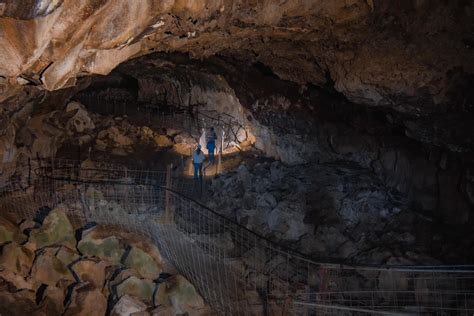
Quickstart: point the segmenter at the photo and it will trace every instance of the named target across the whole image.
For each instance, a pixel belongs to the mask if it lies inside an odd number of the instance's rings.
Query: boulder
[[[120,265],[121,259],[125,252],[125,247],[120,241],[118,237],[112,236],[106,237],[102,236],[95,227],[90,229],[83,231],[82,235],[82,239],[78,242],[78,249],[83,255],[92,257],[96,257],[108,262],[114,265]]]
[[[79,283],[73,288],[70,303],[67,308],[63,315],[66,316],[101,316],[105,315],[107,308],[107,299],[102,293],[99,289],[96,288],[91,284],[87,282],[85,283]]]
[[[121,298],[121,297],[125,295],[129,295],[138,298],[143,301],[147,303],[152,303],[153,299],[153,294],[155,289],[155,285],[152,281],[144,279],[140,279],[137,277],[132,275],[127,278],[120,283],[116,287],[116,291],[117,297]]]
[[[159,287],[154,296],[155,301],[155,305],[171,306],[174,308],[175,314],[199,315],[199,310],[205,308],[205,304],[204,301],[192,284],[181,275],[176,275],[169,278],[164,282],[159,285]]]
[[[2,217],[0,217],[0,245],[1,245],[8,242],[13,241],[19,244],[21,244],[27,240],[27,237],[20,231],[19,227],[8,220]]]
[[[58,208],[51,210],[44,220],[42,225],[40,228],[36,229],[31,232],[29,242],[37,249],[47,246],[58,245],[63,245],[68,247],[74,249],[76,245],[75,234],[74,230],[66,214],[65,209],[61,208]]]
[[[128,295],[123,295],[120,299],[114,306],[111,313],[111,316],[128,316],[137,313],[146,311],[147,307],[143,302],[136,298]]]
[[[71,268],[74,272],[81,282],[88,282],[96,288],[101,290],[104,286],[106,277],[106,272],[105,270],[107,266],[104,261],[100,261],[88,259],[83,259],[74,263]]]
[[[95,126],[86,109],[83,105],[77,102],[70,102],[66,107],[66,113],[68,112],[77,111],[69,120],[66,124],[66,127],[70,133],[74,134],[75,133],[82,133],[88,130],[94,130]]]
[[[36,307],[36,295],[34,291],[28,290],[22,290],[12,293],[8,292],[1,284],[1,279],[0,282],[0,315],[33,315],[33,312]]]
[[[124,262],[125,266],[133,270],[141,277],[153,280],[157,278],[162,271],[161,267],[159,265],[151,256],[141,249],[137,247],[131,247],[131,248]]]
[[[159,146],[160,147],[170,147],[174,145],[174,144],[170,138],[168,136],[164,135],[158,135],[153,138],[154,140],[155,145]]]
[[[2,251],[0,258],[0,269],[7,269],[15,273],[23,276],[27,276],[31,268],[34,258],[34,253],[30,250],[13,242],[3,246]]]
[[[69,248],[62,246],[60,247],[59,247],[55,255],[58,259],[66,265],[68,266],[71,263],[75,261],[80,257],[75,248],[74,250],[73,250]]]
[[[46,248],[42,249],[36,257],[33,267],[31,271],[31,278],[38,284],[45,284],[49,286],[57,286],[59,281],[62,280],[68,281],[65,283],[73,283],[75,280],[72,274],[68,268],[66,263],[60,260],[56,255],[58,248]]]
[[[249,188],[251,187],[252,179],[252,175],[249,170],[247,166],[245,164],[241,164],[237,169],[237,175],[238,179],[242,182],[245,188]]]
[[[109,139],[113,141],[115,147],[120,147],[129,146],[133,145],[133,141],[130,137],[123,135],[123,134],[116,126],[112,126],[107,129],[107,134]]]
[[[25,277],[19,274],[17,274],[7,269],[6,269],[1,270],[0,268],[0,278],[14,286],[17,289],[22,289],[35,290],[36,286],[36,285],[31,282],[27,282]]]
[[[277,206],[277,202],[274,196],[270,193],[262,193],[264,194],[259,194],[256,199],[256,204],[258,208],[265,209],[272,209]]]
[[[59,287],[48,286],[44,292],[43,296],[43,300],[40,302],[39,307],[35,310],[34,315],[39,316],[61,315],[64,311],[64,307],[65,291]]]
[[[312,232],[312,227],[304,223],[305,214],[304,213],[304,209],[296,202],[286,200],[280,203],[267,215],[267,222],[271,231],[278,234],[280,238],[284,238],[286,240],[298,240],[302,235]]]

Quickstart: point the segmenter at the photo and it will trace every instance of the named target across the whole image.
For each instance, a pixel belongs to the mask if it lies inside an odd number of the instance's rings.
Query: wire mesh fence
[[[131,169],[124,170],[116,166],[88,168],[67,167],[67,164],[81,165],[74,162],[63,162],[52,161],[37,168],[29,186],[14,190],[4,191],[0,199],[1,209],[25,218],[36,218],[51,208],[61,206],[68,210],[71,219],[76,227],[92,222],[105,225],[111,225],[140,234],[154,241],[164,256],[179,272],[189,279],[218,314],[227,315],[362,315],[369,314],[410,315],[414,314],[439,315],[472,315],[474,311],[474,266],[351,266],[316,262],[297,252],[275,243],[222,216],[218,213],[174,190],[162,186],[167,182],[161,174],[136,172]]]

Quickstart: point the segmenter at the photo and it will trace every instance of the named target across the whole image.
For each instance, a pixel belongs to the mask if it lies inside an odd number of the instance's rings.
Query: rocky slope
[[[327,163],[293,166],[288,166],[276,161],[259,163],[254,165],[242,164],[236,170],[222,174],[214,179],[210,188],[210,194],[206,199],[209,206],[250,229],[321,261],[332,261],[348,263],[379,264],[411,264],[468,263],[474,260],[470,251],[474,245],[472,235],[461,230],[454,231],[431,218],[418,213],[416,209],[411,209],[406,198],[398,192],[389,189],[371,172],[353,163]]]
[[[155,246],[141,237],[108,227],[96,226],[91,228],[75,231],[67,216],[65,209],[59,208],[50,211],[41,224],[27,219],[18,224],[0,216],[0,313],[7,315],[129,315],[137,312],[141,315],[170,315],[186,313],[190,315],[209,315],[210,311],[192,285],[182,275],[171,275]]]
[[[416,115],[466,107],[473,99],[462,92],[472,81],[473,68],[472,37],[474,5],[471,1],[425,1],[413,0],[389,2],[380,0],[290,1],[175,0],[163,1],[140,1],[88,0],[80,2],[72,0],[22,0],[3,2],[0,7],[0,101],[16,93],[21,85],[33,84],[51,91],[76,84],[76,77],[91,74],[107,74],[123,61],[152,51],[183,52],[199,58],[220,54],[267,65],[281,78],[304,85],[309,84],[324,86],[332,83],[335,89],[354,102],[387,107]]]

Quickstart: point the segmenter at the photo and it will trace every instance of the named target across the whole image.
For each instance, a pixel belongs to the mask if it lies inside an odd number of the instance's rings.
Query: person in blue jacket
[[[208,151],[209,157],[209,164],[213,164],[214,162],[214,154],[216,146],[215,141],[216,143],[217,137],[217,135],[213,127],[211,127],[210,130],[209,134],[208,134],[206,147]]]

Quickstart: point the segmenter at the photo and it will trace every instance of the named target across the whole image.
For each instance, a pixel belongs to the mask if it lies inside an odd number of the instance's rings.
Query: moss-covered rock
[[[55,255],[56,257],[66,265],[68,265],[73,262],[77,260],[80,257],[76,249],[71,249],[66,247],[60,246],[62,247],[59,247]]]
[[[141,277],[153,280],[157,278],[161,274],[162,270],[160,266],[151,256],[141,249],[136,247],[132,247],[124,261],[124,265],[129,268],[135,271]]]
[[[32,231],[29,241],[31,243],[38,249],[48,246],[57,245],[64,245],[70,248],[75,248],[76,243],[74,230],[63,208],[57,208],[50,211],[46,217],[41,227]]]
[[[94,233],[93,229],[83,233],[81,242],[79,240],[78,247],[79,251],[86,256],[95,257],[99,258],[110,263],[114,265],[118,265],[121,263],[121,259],[125,252],[125,248],[117,237],[113,236],[102,238]]]
[[[199,309],[205,308],[204,301],[195,288],[187,279],[180,275],[176,275],[169,278],[164,282],[160,284],[158,289],[155,294],[154,301],[155,305],[172,306],[176,312],[183,313],[187,313],[190,315],[195,315]]]
[[[155,285],[152,281],[144,279],[140,279],[137,277],[132,275],[124,280],[116,286],[116,294],[119,298],[125,295],[129,295],[138,298],[143,301],[149,304],[153,302],[153,296]]]

